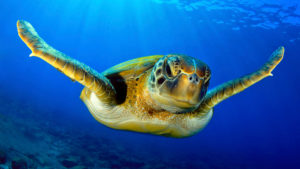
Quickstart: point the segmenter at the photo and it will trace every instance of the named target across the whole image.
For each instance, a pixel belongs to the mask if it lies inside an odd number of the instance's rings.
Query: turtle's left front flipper
[[[31,49],[32,53],[30,56],[35,56],[40,58],[48,63],[70,78],[80,83],[85,86],[92,91],[97,94],[101,101],[107,105],[114,105],[116,102],[115,98],[116,94],[115,89],[108,79],[104,76],[100,74],[86,65],[56,50],[46,43],[37,33],[30,23],[25,21],[19,20],[17,23],[18,33],[21,38],[30,49]]]
[[[225,83],[209,91],[200,106],[199,109],[200,112],[204,112],[208,111],[216,105],[222,101],[244,90],[254,84],[265,78],[265,77],[272,76],[272,70],[279,64],[283,57],[284,53],[284,47],[281,47],[275,51],[271,56],[269,60],[257,71],[251,74],[245,76]]]

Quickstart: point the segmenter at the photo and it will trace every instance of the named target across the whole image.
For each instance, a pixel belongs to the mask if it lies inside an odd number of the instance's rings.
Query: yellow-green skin
[[[126,99],[123,103],[113,107],[106,107],[95,93],[85,87],[82,92],[80,97],[84,102],[95,119],[101,123],[111,128],[125,130],[162,135],[172,137],[186,137],[195,134],[207,124],[211,118],[213,113],[211,109],[207,111],[199,112],[190,112],[178,114],[173,113],[163,110],[155,110],[156,103],[151,97],[147,86],[147,82],[155,62],[163,56],[161,55],[155,55],[157,56],[152,56],[135,59],[116,66],[102,73],[104,75],[109,77],[109,75],[116,73],[123,77],[127,86]]]
[[[115,129],[126,130],[178,138],[191,136],[203,129],[212,117],[213,111],[213,107],[227,98],[240,92],[266,77],[272,75],[271,72],[279,63],[283,59],[284,48],[282,47],[275,51],[267,62],[258,71],[234,80],[225,83],[207,92],[205,96],[193,110],[182,113],[175,113],[160,108],[160,100],[154,100],[149,91],[148,80],[154,65],[164,55],[158,55],[140,58],[125,62],[113,67],[102,73],[97,73],[96,71],[56,50],[50,46],[42,39],[38,35],[30,24],[25,21],[18,21],[17,25],[19,36],[33,52],[30,56],[36,56],[42,59],[69,77],[85,86],[80,97],[86,105],[95,119],[101,123],[107,126]],[[118,93],[120,86],[125,94]],[[124,97],[120,103],[118,97]]]

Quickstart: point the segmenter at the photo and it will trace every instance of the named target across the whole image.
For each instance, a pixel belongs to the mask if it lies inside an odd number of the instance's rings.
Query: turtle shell
[[[147,133],[172,137],[185,137],[190,136],[197,132],[208,123],[212,115],[212,110],[208,113],[200,114],[189,113],[181,114],[172,113],[165,110],[156,109],[156,104],[151,97],[145,88],[147,87],[146,83],[148,78],[149,78],[154,66],[164,55],[153,55],[155,56],[142,57],[124,62],[110,68],[101,73],[104,76],[109,80],[116,90],[116,95],[117,105],[113,106],[107,106],[101,101],[102,97],[106,97],[106,95],[97,95],[87,88],[84,88],[80,97],[86,105],[95,119],[101,123],[111,128],[122,130],[134,131],[138,132]]]
[[[131,79],[137,77],[142,73],[150,69],[152,69],[155,64],[163,55],[152,55],[154,56],[150,56],[142,57],[127,61],[119,64],[108,69],[101,73],[106,77],[107,77],[115,88],[117,94],[116,97],[117,103],[120,104],[124,102],[126,98],[127,94],[127,89],[128,85],[127,82]]]
[[[142,57],[130,60],[119,64],[108,69],[101,73],[108,78],[109,76],[117,74],[121,76],[125,79],[129,78],[133,76],[138,75],[147,70],[152,68],[154,65],[163,55],[152,55],[154,56],[150,56]]]

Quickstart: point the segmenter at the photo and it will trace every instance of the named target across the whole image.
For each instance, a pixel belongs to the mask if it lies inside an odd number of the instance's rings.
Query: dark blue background
[[[278,22],[275,28],[253,27],[252,19],[226,24],[234,17],[236,21],[248,14],[233,10],[219,9],[210,11],[203,7],[193,11],[181,9],[172,4],[164,3],[157,3],[149,0],[141,1],[137,0],[125,1],[117,0],[111,1],[47,0],[35,1],[23,0],[21,1],[0,1],[0,89],[1,97],[28,104],[38,110],[42,117],[50,121],[73,125],[74,129],[89,128],[92,133],[114,139],[132,149],[139,150],[142,157],[144,152],[166,159],[176,159],[180,161],[187,161],[196,166],[199,159],[208,163],[220,163],[219,166],[241,166],[259,168],[296,168],[299,164],[300,136],[299,117],[300,119],[299,98],[300,73],[299,68],[300,43],[299,24],[287,23],[272,14],[260,19],[272,22]],[[282,62],[273,72],[274,76],[267,78],[255,85],[215,107],[215,112],[211,121],[205,129],[195,136],[184,139],[175,139],[109,129],[95,121],[79,98],[82,86],[73,82],[48,64],[36,58],[29,58],[30,51],[17,36],[16,23],[19,18],[29,21],[46,41],[55,48],[87,64],[100,72],[118,63],[138,57],[157,54],[180,53],[196,57],[209,65],[212,71],[211,88],[219,84],[257,70],[261,66],[265,63],[272,52],[280,46],[285,46],[286,50],[285,56]],[[261,17],[260,9],[253,9],[257,18]],[[297,22],[299,15],[294,14]],[[215,17],[223,22],[214,21]],[[247,5],[240,8],[247,9]]]

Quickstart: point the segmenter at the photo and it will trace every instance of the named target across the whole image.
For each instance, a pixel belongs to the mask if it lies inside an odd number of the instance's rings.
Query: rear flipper
[[[49,45],[41,38],[39,36],[35,30],[30,23],[25,21],[19,20],[17,23],[18,33],[21,38],[30,49],[33,52],[29,55],[38,57],[42,59],[63,73],[70,78],[80,83],[98,95],[102,102],[110,106],[116,103],[115,99],[116,93],[115,89],[108,79],[86,65],[76,60],[71,58],[64,54],[56,50]]]
[[[216,105],[226,99],[244,90],[254,84],[265,78],[265,77],[272,76],[272,72],[275,68],[281,61],[283,59],[284,51],[284,47],[280,47],[273,53],[268,61],[257,71],[251,74],[245,76],[225,83],[209,91],[204,100],[201,104],[198,111],[201,112],[206,112],[213,108]]]

